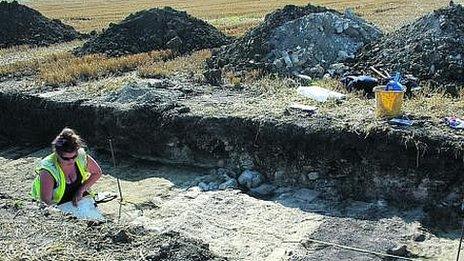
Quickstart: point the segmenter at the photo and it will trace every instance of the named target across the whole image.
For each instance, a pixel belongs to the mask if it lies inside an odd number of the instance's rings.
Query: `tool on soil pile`
[[[117,178],[117,182],[119,194],[119,199],[120,197],[119,203],[118,220],[120,219],[121,215],[121,207],[123,199],[122,192],[122,191],[119,178]],[[113,140],[109,139],[109,142],[112,159],[114,169],[116,166],[116,162],[115,157],[114,150],[113,146],[112,141]]]

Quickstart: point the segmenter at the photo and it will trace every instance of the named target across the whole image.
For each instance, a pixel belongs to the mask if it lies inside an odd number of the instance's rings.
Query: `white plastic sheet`
[[[343,99],[347,96],[341,93],[329,90],[316,86],[311,86],[309,87],[299,87],[297,90],[299,94],[305,97],[313,99],[319,102],[325,102],[328,100],[332,99],[336,100]]]
[[[70,214],[75,217],[79,219],[88,220],[99,221],[103,221],[104,217],[95,205],[95,202],[91,196],[87,196],[78,201],[77,207],[72,204],[72,202],[67,202],[57,206],[58,209],[65,213]]]

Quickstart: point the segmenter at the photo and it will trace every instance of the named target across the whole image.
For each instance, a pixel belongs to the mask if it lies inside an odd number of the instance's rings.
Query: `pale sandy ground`
[[[209,170],[167,166],[128,159],[118,162],[118,167],[112,168],[108,156],[97,155],[106,174],[94,188],[98,191],[110,191],[118,193],[116,177],[121,178],[124,199],[121,208],[121,222],[128,222],[134,225],[141,225],[150,230],[160,232],[173,230],[204,241],[215,254],[235,260],[383,260],[377,256],[308,242],[309,238],[327,241],[384,253],[388,247],[398,244],[407,245],[409,250],[423,259],[434,260],[450,260],[455,259],[459,238],[459,231],[447,233],[431,233],[422,226],[417,218],[421,214],[415,210],[401,212],[388,207],[374,218],[366,219],[363,210],[372,203],[350,202],[341,207],[319,199],[308,201],[295,198],[291,190],[268,201],[254,198],[238,190],[202,192],[194,185],[208,174]],[[33,177],[32,168],[37,161],[48,153],[48,149],[37,150],[15,148],[5,149],[0,150],[0,184],[1,192],[12,196],[18,200],[24,200]],[[114,200],[98,206],[108,219],[118,220],[119,200]],[[423,233],[426,237],[425,242],[416,242],[411,239],[416,233]],[[19,243],[21,236],[4,241]],[[9,236],[15,231],[6,231]]]

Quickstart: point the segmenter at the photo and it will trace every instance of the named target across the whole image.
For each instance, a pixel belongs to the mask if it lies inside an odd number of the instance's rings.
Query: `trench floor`
[[[119,159],[116,167],[112,166],[110,157],[103,154],[96,156],[106,174],[95,186],[95,191],[108,191],[117,193],[117,177],[121,181],[123,201],[115,200],[98,205],[106,218],[115,222],[124,222],[131,226],[141,226],[156,233],[175,231],[208,244],[213,253],[231,260],[384,260],[381,256],[342,248],[312,241],[317,240],[370,251],[384,253],[391,248],[406,246],[412,259],[445,260],[455,259],[459,243],[460,231],[433,231],[422,226],[420,220],[423,213],[418,209],[400,211],[382,202],[362,202],[356,201],[330,202],[318,197],[305,197],[300,188],[279,188],[280,193],[266,200],[253,197],[239,190],[228,190],[203,192],[195,185],[210,175],[210,170],[175,166],[170,166],[133,159]],[[50,149],[40,148],[2,147],[0,153],[0,225],[2,232],[0,236],[0,252],[5,252],[14,245],[26,245],[29,251],[39,251],[39,247],[25,240],[11,224],[11,216],[5,215],[12,200],[19,210],[14,214],[14,219],[26,223],[26,230],[29,223],[33,232],[33,224],[25,213],[37,210],[27,196],[34,176],[33,167],[40,159],[48,154]],[[47,233],[35,234],[52,247],[56,242]],[[71,226],[77,221],[73,219],[64,219],[62,226]]]

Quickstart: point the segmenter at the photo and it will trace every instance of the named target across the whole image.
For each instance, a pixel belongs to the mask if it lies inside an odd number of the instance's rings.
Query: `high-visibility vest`
[[[56,183],[56,187],[53,189],[52,200],[57,205],[61,200],[64,194],[66,186],[66,178],[64,173],[58,161],[56,153],[52,153],[40,161],[40,163],[36,166],[35,171],[37,175],[33,183],[31,194],[32,197],[37,200],[41,201],[41,189],[40,172],[46,171],[52,175]],[[77,166],[80,173],[82,177],[82,183],[88,179],[90,175],[87,168],[87,155],[84,149],[78,149],[78,155],[75,160]]]

